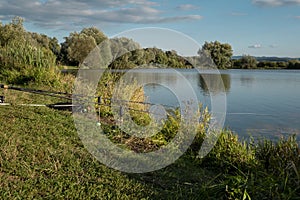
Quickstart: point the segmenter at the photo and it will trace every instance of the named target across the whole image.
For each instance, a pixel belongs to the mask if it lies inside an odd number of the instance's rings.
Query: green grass
[[[76,134],[72,119],[68,113],[53,111],[46,108],[3,107],[1,107],[1,119],[0,124],[1,140],[1,169],[0,174],[1,192],[0,190],[1,199],[15,198],[19,199],[28,198],[102,198],[126,199],[132,197],[141,198],[146,197],[145,194],[151,195],[151,191],[142,184],[130,179],[125,175],[105,167],[92,158],[82,145]]]
[[[13,102],[12,106],[0,106],[0,199],[148,199],[294,199],[299,199],[300,189],[300,152],[297,143],[293,138],[283,139],[276,143],[265,141],[258,143],[241,143],[236,135],[229,131],[224,131],[214,149],[206,158],[201,160],[196,157],[192,149],[184,155],[175,163],[159,171],[142,174],[127,174],[108,168],[92,157],[82,144],[78,136],[74,125],[72,116],[70,112],[53,110],[46,107],[25,107],[17,106],[18,103],[54,103],[60,100],[51,98],[18,92],[6,91],[7,102]],[[171,134],[173,126],[167,126],[165,132]],[[108,124],[105,129],[109,131],[114,128]]]
[[[163,197],[171,199],[176,198],[181,199],[188,196],[196,198],[200,189],[199,184],[208,180],[210,172],[203,170],[192,164],[192,160],[181,159],[175,164],[163,170],[156,172],[140,175],[134,175],[122,173],[106,167],[93,158],[85,149],[77,135],[70,113],[61,111],[56,111],[45,108],[19,107],[0,107],[1,118],[0,121],[0,141],[1,145],[0,156],[0,199],[6,199],[43,198],[68,199],[77,198],[88,199],[92,198],[105,199],[159,199]]]

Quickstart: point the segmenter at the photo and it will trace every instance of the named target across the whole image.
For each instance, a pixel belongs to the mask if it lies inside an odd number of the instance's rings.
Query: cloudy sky
[[[63,42],[63,37],[68,36],[70,32],[79,31],[84,27],[96,26],[109,36],[113,36],[119,33],[133,28],[154,27],[158,27],[172,29],[183,33],[194,39],[201,45],[206,41],[218,41],[230,43],[234,50],[235,55],[249,54],[259,56],[281,56],[300,57],[300,0],[196,0],[114,0],[4,0],[0,0],[0,20],[5,24],[15,16],[20,16],[24,18],[27,30],[34,32],[39,32],[54,36]]]

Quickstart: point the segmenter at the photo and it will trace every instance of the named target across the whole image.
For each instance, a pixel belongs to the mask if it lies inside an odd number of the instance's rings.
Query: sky
[[[206,41],[219,41],[223,43],[229,43],[232,47],[235,55],[241,55],[246,54],[258,56],[300,57],[300,0],[181,0],[88,0],[0,0],[0,20],[4,23],[8,23],[15,16],[19,16],[25,19],[25,27],[28,31],[41,33],[58,38],[62,43],[64,38],[72,32],[81,30],[86,27],[90,27],[95,26],[105,33],[108,37],[112,37],[122,32],[134,29],[141,29],[147,27],[158,27],[164,29],[170,29],[182,33],[196,41],[201,46]]]

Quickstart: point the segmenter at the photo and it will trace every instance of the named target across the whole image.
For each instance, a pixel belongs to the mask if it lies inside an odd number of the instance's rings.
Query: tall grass
[[[84,148],[78,137],[69,113],[50,110],[46,108],[28,108],[12,107],[7,109],[1,106],[0,111],[0,142],[1,146],[0,155],[0,198],[8,199],[41,198],[50,198],[61,199],[65,198],[130,199],[230,199],[299,199],[300,193],[300,150],[295,137],[283,138],[276,143],[265,140],[257,143],[241,142],[235,134],[228,130],[223,130],[218,142],[206,158],[200,160],[195,158],[195,154],[201,145],[207,129],[210,116],[206,109],[201,109],[200,113],[202,121],[197,128],[198,133],[189,151],[176,163],[157,172],[134,176],[130,176],[110,169],[95,160]],[[0,78],[8,83],[22,85],[33,85],[39,88],[51,87],[58,91],[64,91],[71,92],[74,77],[70,75],[64,76],[56,71],[55,62],[55,57],[44,49],[34,48],[28,44],[12,43],[0,49]],[[101,105],[101,120],[109,123],[102,123],[102,127],[108,138],[114,142],[125,146],[129,149],[140,153],[153,151],[170,142],[177,133],[180,125],[179,113],[177,109],[166,119],[162,128],[155,136],[143,139],[130,136],[119,129],[111,120],[112,112],[110,107]],[[110,105],[113,89],[119,79],[118,75],[107,74],[99,81],[98,95],[107,98],[104,103]],[[124,91],[124,99],[135,101],[145,101],[144,91],[135,85],[119,85]],[[150,119],[148,114],[131,111],[130,114],[136,123],[143,126],[148,125]],[[27,96],[21,100],[9,91],[8,100],[23,101],[44,100],[31,96]],[[139,110],[146,110],[147,106],[129,102],[128,107]],[[138,88],[134,91],[132,96],[126,96],[134,88]]]
[[[20,69],[24,67],[30,67],[28,66],[42,68],[51,68],[55,66],[56,64],[56,58],[54,54],[49,50],[44,48],[32,46],[29,42],[22,42],[22,43],[14,41],[7,44],[3,47],[0,50],[1,60],[0,58],[2,68],[11,69]]]
[[[207,157],[201,160],[195,159],[194,154],[187,153],[174,164],[158,171],[145,174],[130,175],[107,168],[92,157],[86,150],[78,138],[70,113],[52,110],[45,108],[30,108],[14,107],[0,107],[0,143],[2,147],[0,151],[0,198],[4,199],[49,198],[61,199],[65,198],[72,199],[76,198],[99,199],[243,199],[299,199],[300,189],[300,156],[299,147],[294,137],[283,138],[276,143],[264,140],[257,143],[250,143],[241,142],[235,134],[230,131],[223,131],[216,145]],[[108,138],[117,143],[126,145],[130,149],[139,153],[155,150],[171,141],[178,129],[179,122],[176,113],[165,122],[162,130],[154,137],[143,140],[127,136],[113,124],[102,123],[102,127]],[[27,101],[31,103],[41,100],[33,95],[27,94],[15,100],[20,102]],[[8,91],[7,98],[9,102],[18,92]],[[198,145],[203,141],[203,133],[198,136]],[[199,133],[205,131],[205,124],[199,126]]]
[[[201,166],[207,168],[207,167],[217,171],[220,173],[213,182],[205,186],[203,191],[207,198],[244,199],[299,199],[300,189],[300,149],[294,135],[286,139],[284,137],[275,143],[267,140],[263,140],[255,144],[242,142],[238,141],[238,137],[229,131],[223,132],[212,152],[201,162]]]
[[[54,86],[58,86],[59,82],[59,73],[57,73],[56,62],[56,56],[49,50],[44,48],[32,46],[29,42],[21,42],[13,41],[0,48],[0,79],[5,82],[9,84],[27,85],[31,83],[49,85]]]

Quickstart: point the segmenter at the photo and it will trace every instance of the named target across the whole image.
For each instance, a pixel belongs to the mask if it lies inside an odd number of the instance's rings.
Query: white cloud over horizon
[[[258,49],[262,48],[262,45],[260,44],[256,44],[248,46],[248,48],[254,49]]]
[[[177,9],[185,11],[192,10],[196,10],[200,9],[200,7],[192,4],[183,4],[178,6],[177,5]]]
[[[296,5],[300,5],[300,0],[252,0],[252,3],[259,6],[274,7],[279,6]]]
[[[40,27],[52,29],[68,30],[68,26],[86,26],[86,24],[90,24],[97,25],[105,23],[116,23],[139,24],[150,24],[169,23],[181,21],[196,20],[202,19],[202,16],[198,15],[181,15],[165,16],[164,11],[158,8],[158,4],[149,0],[114,0],[110,1],[104,0],[92,0],[88,1],[82,0],[49,0],[45,1],[31,0],[24,1],[18,0],[5,0],[0,2],[0,20],[10,20],[14,16],[19,16],[25,18],[26,21]],[[189,6],[185,5],[187,9]]]

